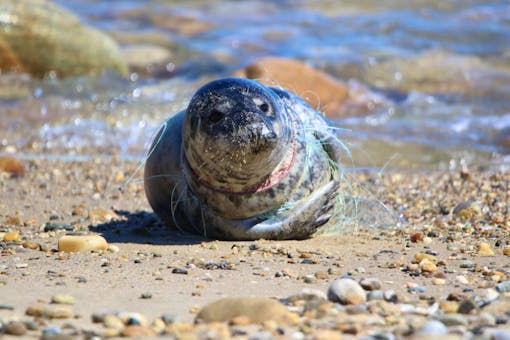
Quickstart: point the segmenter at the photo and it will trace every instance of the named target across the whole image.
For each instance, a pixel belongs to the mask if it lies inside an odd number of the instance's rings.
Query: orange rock
[[[254,79],[263,84],[271,86],[278,86],[296,94],[308,102],[311,107],[325,113],[329,117],[338,117],[341,113],[342,106],[349,97],[349,90],[346,85],[327,74],[319,70],[313,68],[300,61],[288,59],[272,57],[265,57],[257,60],[243,69],[236,72],[233,76],[245,78]]]
[[[6,156],[8,157],[0,157],[0,172],[5,172],[9,173],[13,176],[21,176],[25,175],[26,172],[24,167],[22,163],[18,160],[13,157],[12,157]]]

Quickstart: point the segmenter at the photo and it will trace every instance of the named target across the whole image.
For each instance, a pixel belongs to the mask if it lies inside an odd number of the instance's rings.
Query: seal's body
[[[219,239],[248,240],[261,238],[272,239],[300,239],[309,237],[325,224],[330,222],[337,199],[339,171],[338,163],[341,152],[338,145],[330,142],[335,139],[326,120],[298,97],[279,89],[266,87],[254,81],[235,78],[228,78],[211,82],[198,90],[191,100],[187,109],[170,118],[156,136],[146,161],[144,179],[146,195],[153,209],[166,224],[181,230]]]

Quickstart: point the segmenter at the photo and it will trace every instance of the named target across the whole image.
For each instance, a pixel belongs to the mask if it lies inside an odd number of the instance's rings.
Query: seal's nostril
[[[210,113],[208,118],[211,123],[217,123],[223,119],[224,115],[224,113],[216,109],[213,109]]]

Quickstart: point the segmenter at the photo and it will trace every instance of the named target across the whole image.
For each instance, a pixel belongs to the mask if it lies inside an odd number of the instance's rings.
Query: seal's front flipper
[[[297,202],[289,203],[293,205],[292,209],[277,212],[274,216],[253,226],[249,229],[249,233],[256,235],[259,234],[264,238],[270,237],[277,239],[302,239],[310,237],[316,232],[318,228],[327,223],[333,215],[336,202],[339,185],[338,181],[332,181],[318,189],[310,196]]]

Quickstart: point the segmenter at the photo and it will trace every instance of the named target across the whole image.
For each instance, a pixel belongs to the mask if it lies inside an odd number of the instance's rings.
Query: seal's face
[[[186,111],[182,129],[183,135],[184,156],[190,169],[201,182],[220,190],[239,192],[249,189],[265,181],[291,152],[293,135],[289,116],[280,98],[270,89],[256,82],[244,79],[230,78],[211,82],[199,89],[193,97]]]

